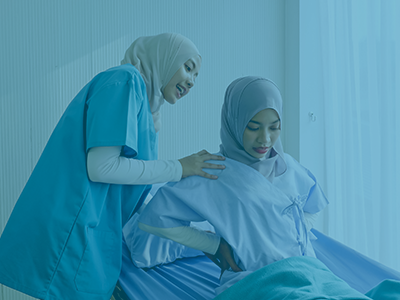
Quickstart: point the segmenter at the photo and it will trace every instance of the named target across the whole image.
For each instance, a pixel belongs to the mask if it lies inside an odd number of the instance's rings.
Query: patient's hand
[[[219,247],[217,251],[214,255],[207,253],[204,252],[206,256],[210,259],[217,265],[221,268],[221,272],[220,277],[221,279],[223,272],[229,268],[229,267],[235,272],[240,272],[243,270],[238,267],[233,258],[233,255],[231,247],[221,236]]]

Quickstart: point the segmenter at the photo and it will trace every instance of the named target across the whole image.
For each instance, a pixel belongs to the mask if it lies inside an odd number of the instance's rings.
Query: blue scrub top
[[[121,265],[121,237],[122,227],[127,221],[138,203],[142,202],[151,186],[139,185],[118,185],[90,182],[86,169],[86,154],[91,147],[112,146],[123,146],[122,156],[144,160],[157,160],[157,140],[144,81],[136,68],[129,64],[109,69],[99,74],[80,91],[67,108],[51,136],[12,213],[0,240],[0,283],[40,299],[105,299],[109,300],[119,276]]]

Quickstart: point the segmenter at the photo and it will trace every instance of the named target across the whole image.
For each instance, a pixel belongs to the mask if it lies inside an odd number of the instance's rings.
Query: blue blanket
[[[299,299],[305,300],[318,299],[358,300],[371,299],[400,299],[400,282],[392,280],[383,282],[367,294],[372,298],[362,294],[349,286],[347,283],[335,275],[321,262],[317,258],[303,256],[305,257],[292,257],[268,265],[252,273],[219,295],[215,300],[256,299],[280,300]]]

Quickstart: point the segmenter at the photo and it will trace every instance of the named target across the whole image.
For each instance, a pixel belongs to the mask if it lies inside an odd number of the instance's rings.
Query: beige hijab
[[[166,86],[179,68],[189,59],[200,55],[196,46],[188,39],[180,34],[172,33],[165,33],[157,35],[141,37],[135,40],[127,50],[121,64],[125,64],[129,63],[138,69],[143,78],[145,83],[156,132],[160,131],[161,123],[160,107],[164,102],[163,91]]]

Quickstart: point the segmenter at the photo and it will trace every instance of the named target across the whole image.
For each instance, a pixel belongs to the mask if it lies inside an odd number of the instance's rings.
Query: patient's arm
[[[207,253],[214,254],[217,252],[220,242],[220,237],[214,234],[191,227],[187,226],[182,226],[170,228],[162,228],[150,226],[139,222],[138,225],[140,229],[163,238],[167,238],[191,248],[199,250]]]
[[[142,230],[161,237],[170,239],[184,245],[204,252],[206,256],[221,268],[221,277],[225,270],[231,267],[234,272],[238,272],[242,271],[237,265],[234,260],[232,250],[229,244],[223,239],[211,232],[199,230],[192,227],[184,226],[169,228],[162,228],[150,226],[139,222],[138,227]]]

